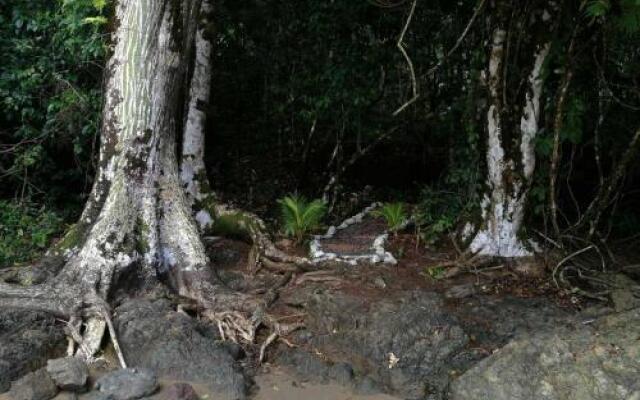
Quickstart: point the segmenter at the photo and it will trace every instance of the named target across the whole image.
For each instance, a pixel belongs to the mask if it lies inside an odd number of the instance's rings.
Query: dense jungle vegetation
[[[418,2],[408,21],[412,1],[260,1],[236,2],[223,0],[215,3],[215,15],[206,30],[214,45],[212,95],[208,110],[206,166],[218,195],[268,218],[280,229],[278,200],[291,192],[328,200],[329,221],[336,221],[375,199],[413,204],[423,234],[436,236],[452,232],[479,213],[486,179],[486,127],[487,89],[482,77],[487,65],[490,30],[485,1]],[[0,95],[3,111],[0,115],[0,264],[5,266],[32,261],[76,220],[91,188],[96,168],[104,79],[104,65],[109,54],[114,4],[106,0],[1,0],[0,5]],[[636,152],[640,122],[640,5],[637,0],[558,1],[558,16],[553,21],[550,54],[542,66],[544,78],[539,132],[535,139],[536,167],[526,211],[526,229],[567,234],[605,241],[633,237],[637,232],[640,194]],[[530,69],[528,29],[512,29],[505,58],[505,119],[516,119]],[[521,27],[539,5],[530,0],[513,9],[508,24]],[[399,51],[398,39],[406,24],[402,45],[409,59]]]

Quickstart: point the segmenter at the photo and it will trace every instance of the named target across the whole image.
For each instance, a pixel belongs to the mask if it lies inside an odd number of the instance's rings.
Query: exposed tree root
[[[256,308],[253,313],[249,316],[245,313],[233,310],[229,311],[200,310],[200,315],[215,324],[222,340],[228,340],[238,344],[251,345],[255,345],[259,328],[265,327],[269,333],[265,340],[261,342],[257,361],[260,363],[264,362],[265,353],[268,347],[278,339],[304,327],[304,323],[282,323],[281,321],[265,312],[264,308]],[[185,308],[184,304],[181,308]]]
[[[213,218],[213,223],[211,230],[214,234],[218,234],[227,236],[238,237],[248,241],[253,245],[253,252],[254,256],[252,258],[255,263],[263,263],[269,270],[285,272],[306,271],[314,269],[312,264],[309,258],[290,255],[277,248],[268,234],[267,226],[262,219],[253,213],[236,209],[227,205],[217,203],[210,208]],[[252,265],[255,269],[258,265]]]

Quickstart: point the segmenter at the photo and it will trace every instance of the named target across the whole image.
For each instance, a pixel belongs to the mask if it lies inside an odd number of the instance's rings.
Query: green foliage
[[[569,99],[562,132],[561,133],[561,139],[567,140],[573,144],[578,144],[582,142],[583,132],[584,115],[586,111],[586,105],[583,99],[577,96],[574,96]]]
[[[433,266],[435,267],[431,267],[425,268],[424,273],[425,276],[433,280],[438,280],[442,278],[445,272],[445,268],[444,268],[440,266]]]
[[[611,8],[611,4],[609,0],[592,0],[586,2],[584,7],[586,15],[590,17],[601,17],[605,15]]]
[[[299,243],[303,241],[306,235],[321,226],[321,222],[327,211],[327,205],[321,200],[307,201],[303,196],[293,195],[283,197],[278,202],[280,205],[285,234],[296,238]]]
[[[86,190],[90,189],[91,166],[97,137],[102,100],[101,95],[102,70],[107,54],[106,22],[111,11],[106,0],[0,0],[0,53],[3,57],[0,73],[0,105],[3,111],[0,115],[0,141],[11,149],[0,156],[0,171],[6,182],[0,189],[0,195],[11,196],[19,189],[28,197],[47,193],[48,200],[68,202],[72,200],[66,187],[70,185]],[[79,195],[83,190],[74,190]]]
[[[373,215],[384,218],[387,224],[389,230],[396,232],[407,220],[407,215],[404,204],[400,202],[394,202],[392,203],[386,203],[379,209],[374,211]]]
[[[465,220],[470,214],[475,204],[465,201],[464,198],[455,192],[435,190],[429,187],[425,187],[421,194],[421,199],[418,208],[419,211],[417,221],[426,242],[432,244],[439,240],[443,235],[453,230],[460,220]]]
[[[614,13],[614,9],[612,0],[589,0],[584,3],[583,7],[586,16],[592,18],[609,18],[617,29],[629,35],[632,35],[640,32],[640,0],[619,0]]]
[[[45,208],[29,204],[19,204],[0,200],[0,268],[32,260],[47,248],[54,237],[62,232],[64,228],[63,220],[60,215]]]

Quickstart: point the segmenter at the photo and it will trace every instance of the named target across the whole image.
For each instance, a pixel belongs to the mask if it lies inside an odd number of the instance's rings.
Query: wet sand
[[[259,386],[259,390],[253,399],[258,400],[399,400],[398,398],[382,394],[372,395],[355,395],[350,388],[332,384],[313,384],[300,382],[289,375],[280,369],[274,368],[266,374],[256,377],[256,382]]]

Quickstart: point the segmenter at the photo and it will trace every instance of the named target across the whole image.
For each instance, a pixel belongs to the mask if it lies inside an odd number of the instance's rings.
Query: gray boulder
[[[248,393],[249,380],[245,375],[238,361],[242,353],[238,347],[231,344],[219,341],[217,330],[210,324],[202,324],[186,315],[171,310],[170,305],[167,301],[133,300],[122,305],[116,309],[115,323],[119,339],[125,358],[129,366],[150,368],[160,377],[178,381],[187,381],[205,385],[213,392],[230,399],[245,399]]]
[[[66,350],[66,342],[62,324],[57,324],[54,317],[45,313],[17,310],[1,310],[0,315],[0,393],[9,390],[12,381],[34,370],[45,366],[47,359],[63,356]]]
[[[153,394],[158,388],[157,378],[153,372],[147,369],[140,369],[128,368],[114,371],[101,377],[96,383],[95,387],[104,395],[113,397],[114,400],[135,400]]]
[[[49,375],[44,369],[41,369],[26,375],[17,381],[12,383],[11,388],[8,394],[10,399],[15,400],[48,400],[56,396],[59,390]]]
[[[570,327],[561,327],[520,336],[475,366],[453,382],[450,396],[452,400],[486,399],[499,400],[574,400],[621,400],[640,399],[640,319],[640,308],[630,311],[601,318],[590,324],[577,323]]]
[[[48,361],[46,369],[53,380],[60,389],[68,391],[81,391],[85,389],[89,373],[87,365],[80,359],[73,357],[67,357],[65,358],[54,359]]]

